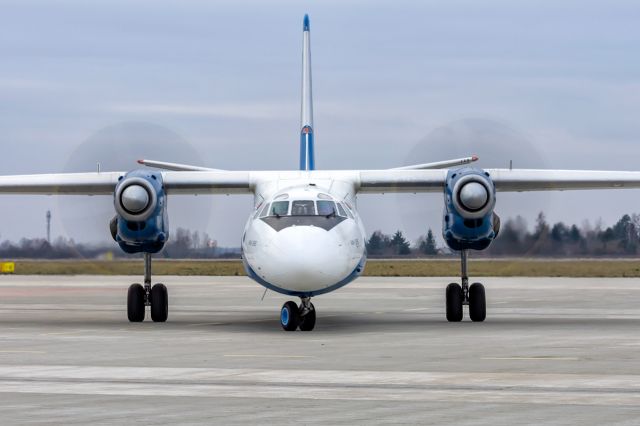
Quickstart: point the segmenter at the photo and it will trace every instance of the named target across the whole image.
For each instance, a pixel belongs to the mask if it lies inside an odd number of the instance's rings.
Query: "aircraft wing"
[[[337,179],[352,182],[357,192],[362,193],[423,192],[439,192],[443,191],[448,170],[440,170],[387,170],[284,172],[215,171],[167,171],[162,173],[165,190],[169,194],[252,194],[258,181],[282,178],[300,179],[317,177],[328,181]],[[490,175],[498,191],[505,192],[600,189],[615,188],[640,188],[640,172],[625,171],[540,170],[532,169],[485,169]],[[90,173],[70,173],[0,176],[0,194],[49,194],[102,195],[111,195],[119,179],[125,172],[92,172]]]
[[[640,172],[628,171],[555,170],[518,169],[486,169],[499,192],[545,191],[550,190],[578,190],[620,188],[640,188]],[[361,171],[357,189],[361,193],[421,192],[442,192],[448,170],[374,170],[372,171]]]
[[[640,172],[632,171],[610,171],[566,170],[506,169],[487,169],[498,191],[507,192],[539,191],[554,190],[579,190],[621,188],[640,188]]]
[[[167,194],[252,194],[254,189],[254,185],[252,177],[253,173],[246,171],[180,171],[162,173]]]
[[[112,195],[120,177],[125,175],[125,172],[92,172],[90,173],[68,173],[0,176],[0,194],[39,194],[50,195],[54,194],[87,195]],[[253,188],[249,172],[216,171],[208,172],[187,172],[175,171],[173,172],[162,172],[165,190],[169,194],[232,194],[253,193]]]

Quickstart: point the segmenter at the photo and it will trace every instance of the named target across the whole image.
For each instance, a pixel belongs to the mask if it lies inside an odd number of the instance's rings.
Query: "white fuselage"
[[[305,297],[326,293],[336,289],[354,280],[363,271],[366,257],[364,228],[355,207],[353,198],[345,197],[308,183],[298,183],[257,198],[256,208],[247,221],[242,242],[243,260],[249,276],[264,286],[280,293]]]

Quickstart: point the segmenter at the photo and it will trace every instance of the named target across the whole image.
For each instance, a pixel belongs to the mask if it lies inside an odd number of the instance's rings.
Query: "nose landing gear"
[[[316,313],[314,305],[310,302],[310,297],[301,297],[301,303],[298,307],[295,302],[291,301],[286,302],[281,308],[280,319],[281,325],[285,331],[294,331],[298,328],[302,331],[311,331],[315,327],[316,319]]]
[[[151,253],[144,253],[145,270],[144,277],[144,287],[138,283],[133,284],[129,287],[127,301],[127,311],[129,322],[143,322],[145,315],[146,306],[150,306],[151,314],[151,319],[155,322],[165,322],[168,317],[168,292],[165,285],[159,283],[151,286]]]
[[[454,283],[449,284],[446,289],[446,317],[449,322],[458,322],[462,320],[463,316],[463,305],[468,305],[470,319],[475,322],[481,322],[485,320],[486,316],[486,302],[484,286],[480,283],[474,283],[469,286],[468,281],[467,265],[468,255],[467,250],[461,250],[461,285]]]

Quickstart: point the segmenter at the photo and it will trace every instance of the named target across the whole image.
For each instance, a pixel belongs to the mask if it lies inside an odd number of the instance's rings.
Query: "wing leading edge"
[[[312,171],[253,172],[247,171],[172,171],[162,172],[163,180],[167,194],[252,194],[257,184],[269,181],[296,179],[309,180],[319,179],[350,182],[357,193],[427,192],[438,192],[443,191],[448,170],[359,170],[331,171]],[[490,175],[498,191],[503,192],[541,191],[552,190],[579,190],[621,188],[640,188],[640,172],[629,171],[547,170],[525,169],[485,169]],[[93,172],[91,173],[72,173],[0,176],[0,194],[34,194],[111,195],[119,179],[125,172]]]
[[[501,192],[545,191],[550,190],[580,190],[622,188],[640,188],[640,172],[628,171],[555,170],[518,169],[483,169],[490,174],[497,190]],[[446,177],[448,170],[376,170],[372,171],[361,171],[358,186],[358,192],[367,193],[408,192],[439,192],[443,190]]]
[[[125,172],[94,172],[90,173],[71,173],[24,175],[0,176],[0,194],[85,195],[112,195],[120,177],[125,176]],[[249,194],[253,192],[253,187],[250,176],[250,172],[218,171],[206,172],[190,172],[174,171],[162,173],[164,186],[167,194]]]

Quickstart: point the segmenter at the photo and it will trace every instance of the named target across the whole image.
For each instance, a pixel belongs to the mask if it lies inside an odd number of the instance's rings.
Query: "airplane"
[[[450,283],[446,288],[446,319],[450,322],[462,322],[466,305],[471,322],[480,322],[486,319],[486,299],[483,283],[470,283],[467,268],[469,250],[485,250],[499,234],[500,220],[495,211],[497,193],[506,192],[619,188],[640,188],[640,171],[618,171],[514,169],[482,169],[469,165],[479,159],[475,156],[380,170],[317,170],[314,156],[314,135],[309,16],[305,15],[303,22],[302,89],[299,170],[257,171],[231,171],[146,159],[138,161],[143,167],[124,172],[66,173],[0,176],[0,194],[42,194],[105,195],[113,197],[115,214],[109,225],[112,237],[124,252],[144,254],[144,282],[130,285],[127,296],[127,315],[130,322],[144,322],[147,305],[153,322],[165,322],[168,317],[168,290],[164,284],[152,284],[152,255],[161,251],[169,238],[167,206],[169,196],[176,194],[250,194],[254,196],[253,206],[241,237],[242,260],[248,276],[267,289],[300,299],[299,303],[288,301],[280,309],[280,324],[285,331],[312,331],[316,323],[316,309],[310,299],[336,290],[352,282],[363,273],[367,257],[365,228],[357,209],[357,195],[363,193],[442,193],[444,198],[442,233],[447,246],[461,255],[460,283]]]

